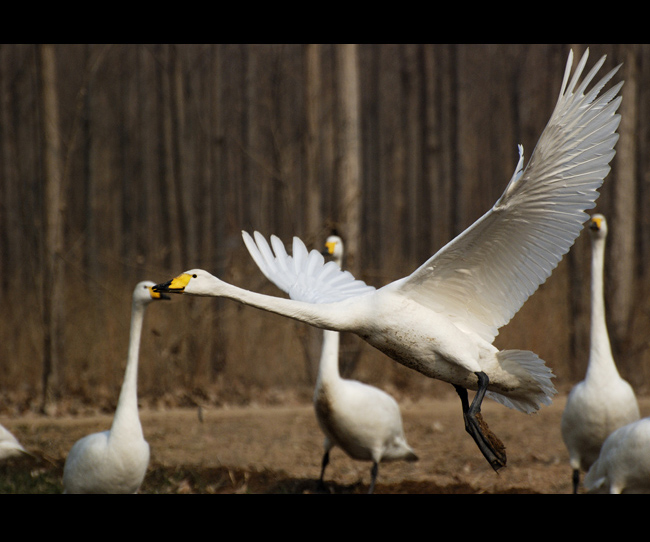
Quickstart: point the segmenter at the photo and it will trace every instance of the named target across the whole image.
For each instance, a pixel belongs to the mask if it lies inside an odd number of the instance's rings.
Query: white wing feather
[[[568,86],[573,54],[569,55],[558,103],[525,169],[523,169],[523,148],[519,146],[520,158],[514,173],[502,196],[488,212],[410,275],[387,286],[448,317],[465,330],[475,332],[490,342],[536,289],[545,281],[574,242],[588,217],[584,210],[593,208],[601,185],[610,168],[609,163],[613,157],[620,117],[616,112],[621,100],[617,95],[623,83],[618,84],[598,98],[599,92],[620,67],[613,69],[584,96],[584,91],[604,62],[604,56],[575,89],[587,60],[588,50],[583,56]]]
[[[292,255],[288,255],[282,242],[274,235],[270,236],[271,247],[260,232],[254,232],[253,237],[243,230],[242,236],[249,253],[264,275],[279,288],[295,300],[314,303],[326,303],[339,301],[375,291],[375,288],[360,280],[355,279],[351,273],[344,271],[333,261],[326,262],[320,252],[313,250],[309,252],[303,242],[297,237],[293,238]]]

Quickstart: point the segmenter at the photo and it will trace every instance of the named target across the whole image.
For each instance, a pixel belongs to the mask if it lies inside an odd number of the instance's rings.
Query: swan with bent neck
[[[650,418],[646,417],[618,428],[608,436],[602,446],[598,458],[591,466],[585,477],[584,484],[589,493],[608,493],[612,494],[633,493],[650,494],[650,439]]]
[[[492,344],[498,332],[547,278],[573,244],[588,217],[585,210],[593,208],[615,150],[621,82],[600,94],[619,67],[612,69],[590,90],[586,90],[605,60],[603,56],[581,81],[588,55],[586,51],[571,76],[573,56],[570,52],[557,104],[525,169],[523,163],[523,148],[519,145],[519,160],[503,194],[486,214],[436,253],[410,275],[377,289],[355,280],[348,272],[327,269],[318,250],[313,257],[296,237],[290,257],[279,239],[271,235],[272,251],[264,237],[256,232],[254,239],[244,231],[244,241],[261,271],[293,299],[286,299],[254,293],[224,282],[204,270],[192,269],[157,287],[158,291],[224,297],[321,328],[354,333],[396,361],[427,376],[451,383],[460,396],[466,431],[472,436],[484,457],[496,471],[507,464],[504,444],[491,432],[480,412],[485,395],[523,412],[532,412],[549,403],[555,392],[550,369],[533,352],[521,350],[499,350]],[[470,405],[467,389],[477,391]]]

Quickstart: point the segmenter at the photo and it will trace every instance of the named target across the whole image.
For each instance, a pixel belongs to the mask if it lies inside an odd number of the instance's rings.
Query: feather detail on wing
[[[289,295],[291,299],[313,303],[330,303],[376,291],[375,288],[356,278],[349,271],[344,271],[333,261],[326,262],[321,253],[315,250],[309,251],[299,238],[293,237],[292,255],[289,255],[280,239],[274,235],[270,236],[271,247],[260,232],[254,232],[253,237],[243,230],[242,236],[249,253],[264,275],[279,288]]]
[[[569,82],[573,54],[569,55],[559,98],[554,111],[540,138],[527,166],[523,169],[523,147],[519,147],[520,158],[514,173],[503,194],[491,209],[469,228],[445,246],[409,276],[388,286],[432,309],[445,314],[466,331],[474,331],[491,343],[501,326],[505,325],[545,280],[574,243],[588,217],[586,210],[594,207],[600,186],[610,169],[609,163],[613,157],[620,117],[616,112],[621,100],[617,95],[623,83],[619,83],[599,97],[600,91],[616,72],[618,67],[610,71],[585,95],[585,90],[605,60],[601,58],[578,86],[579,79],[587,61],[588,50],[580,61]]]

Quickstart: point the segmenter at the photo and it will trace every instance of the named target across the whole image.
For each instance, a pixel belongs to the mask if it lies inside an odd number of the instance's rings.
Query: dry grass
[[[264,403],[275,404],[284,397],[309,397],[314,384],[320,348],[320,333],[310,333],[308,326],[226,300],[177,296],[172,301],[150,305],[145,319],[139,371],[139,394],[143,405],[154,407]],[[123,377],[129,333],[131,283],[105,283],[100,286],[86,282],[72,280],[65,297],[66,322],[60,393],[54,406],[55,412],[109,412],[114,409]],[[498,347],[531,349],[541,356],[554,371],[558,389],[567,391],[584,374],[588,355],[583,344],[583,354],[572,359],[570,349],[577,327],[571,324],[567,298],[568,274],[564,260],[558,269],[502,330],[496,341]],[[24,292],[10,287],[6,290],[0,327],[0,415],[39,410],[41,403],[43,350],[40,306],[36,290]],[[441,385],[395,363],[352,335],[343,342],[350,351],[342,356],[341,365],[344,374],[382,387],[398,395],[416,398],[431,396]],[[648,393],[650,354],[644,329],[649,316],[639,308],[633,316],[628,354],[619,359],[620,372],[642,393]],[[250,289],[278,296],[278,290],[259,277],[233,268],[225,278],[235,284],[250,284]]]

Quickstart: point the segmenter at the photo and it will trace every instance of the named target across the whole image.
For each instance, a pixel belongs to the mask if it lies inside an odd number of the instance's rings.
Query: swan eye
[[[193,278],[197,278],[197,274],[193,274],[192,277]]]

